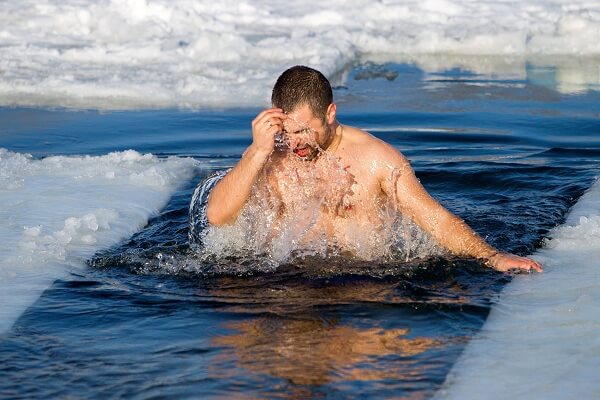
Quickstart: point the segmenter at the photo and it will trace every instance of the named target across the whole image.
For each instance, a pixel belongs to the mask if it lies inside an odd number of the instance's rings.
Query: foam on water
[[[10,328],[15,320],[39,295],[52,281],[64,274],[67,269],[80,266],[97,251],[128,237],[147,223],[148,218],[164,206],[175,189],[193,174],[196,164],[195,160],[173,157],[160,159],[150,154],[141,154],[132,150],[100,156],[69,157],[57,156],[36,160],[29,155],[0,150],[0,252],[0,334]]]
[[[52,105],[101,108],[232,106],[263,104],[267,102],[273,81],[284,68],[296,64],[310,65],[321,70],[336,83],[341,82],[347,66],[361,59],[385,61],[416,61],[426,72],[440,69],[439,60],[446,60],[444,68],[467,65],[480,71],[507,69],[518,75],[525,75],[529,59],[541,64],[541,55],[600,56],[600,3],[592,0],[465,1],[447,0],[387,0],[377,2],[362,0],[320,2],[315,0],[292,3],[262,0],[245,1],[145,0],[24,0],[0,3],[0,105]],[[600,72],[597,60],[583,63],[587,68],[568,68],[572,60],[569,56],[557,76],[567,88],[585,83],[600,84]],[[468,60],[468,55],[500,55],[485,62]],[[434,63],[426,62],[429,54],[447,54],[455,58],[438,58]]]
[[[444,388],[436,396],[442,399],[504,399],[511,398],[536,399],[599,398],[597,377],[600,366],[600,311],[600,181],[597,181],[581,198],[571,211],[565,224],[554,229],[544,247],[534,257],[545,265],[545,272],[539,275],[519,276],[504,289],[481,333],[470,343],[465,352],[450,374]]]

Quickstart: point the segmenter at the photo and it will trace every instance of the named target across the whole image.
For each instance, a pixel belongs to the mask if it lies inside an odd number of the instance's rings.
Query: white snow
[[[285,68],[298,64],[313,66],[331,77],[344,76],[340,72],[356,61],[366,59],[408,61],[416,56],[443,55],[447,57],[492,55],[501,66],[506,57],[520,60],[514,65],[522,75],[528,60],[538,60],[540,56],[591,57],[592,70],[585,78],[600,83],[599,57],[600,53],[600,2],[596,0],[507,0],[501,1],[459,0],[347,0],[287,2],[260,0],[70,0],[23,0],[18,2],[0,2],[0,105],[29,105],[104,108],[253,106],[267,104],[273,82]]]
[[[516,277],[503,291],[498,301],[494,306],[482,330],[470,343],[448,377],[444,387],[436,396],[440,399],[580,399],[594,399],[600,396],[597,379],[600,362],[600,255],[600,181],[597,181],[582,197],[571,211],[565,224],[554,229],[547,244],[533,256],[544,264],[545,272],[538,275]]]
[[[10,328],[18,316],[56,279],[64,275],[68,269],[81,267],[96,251],[114,244],[130,236],[145,225],[150,217],[163,207],[177,187],[191,177],[196,166],[195,160],[175,157],[160,159],[150,154],[141,154],[132,150],[100,156],[67,157],[57,156],[37,160],[26,154],[16,153],[0,148],[0,273],[0,334]]]

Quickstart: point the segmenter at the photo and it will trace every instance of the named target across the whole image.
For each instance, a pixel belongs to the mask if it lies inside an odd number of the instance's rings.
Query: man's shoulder
[[[355,127],[344,125],[344,132],[347,133],[347,138],[346,145],[351,152],[356,152],[360,154],[361,158],[394,161],[399,162],[403,162],[406,160],[399,150],[394,147],[390,144],[378,138],[366,131]]]

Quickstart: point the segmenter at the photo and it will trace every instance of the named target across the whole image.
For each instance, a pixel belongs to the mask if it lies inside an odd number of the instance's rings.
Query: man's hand
[[[275,142],[275,134],[283,131],[283,121],[288,117],[280,108],[273,108],[271,109],[267,109],[258,114],[252,123],[253,139],[252,147],[259,153],[265,155],[269,155],[273,150]]]
[[[520,272],[526,271],[527,272],[542,272],[543,270],[542,266],[538,263],[530,258],[522,257],[508,253],[499,252],[488,259],[488,264],[493,268],[499,271],[506,272],[513,270]]]
[[[218,226],[234,223],[250,195],[254,184],[273,150],[275,134],[283,129],[283,122],[288,116],[280,109],[273,108],[262,111],[252,122],[253,142],[244,153],[241,159],[232,170],[215,185],[208,198],[206,213],[208,221],[211,225]]]

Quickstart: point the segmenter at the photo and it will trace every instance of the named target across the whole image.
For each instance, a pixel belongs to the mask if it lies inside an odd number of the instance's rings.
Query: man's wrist
[[[253,161],[260,163],[261,167],[266,161],[270,155],[272,151],[270,150],[262,149],[253,144],[251,144],[246,150],[243,155],[243,157],[248,158]]]
[[[482,254],[480,258],[483,261],[487,264],[491,266],[493,265],[494,261],[494,260],[500,253],[499,251],[494,249],[490,249],[490,250],[485,252],[485,254]]]

